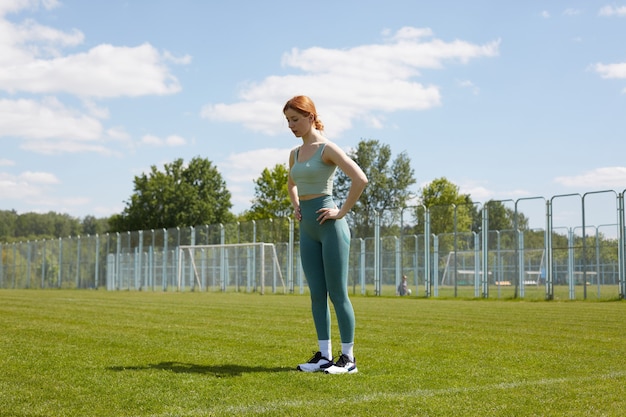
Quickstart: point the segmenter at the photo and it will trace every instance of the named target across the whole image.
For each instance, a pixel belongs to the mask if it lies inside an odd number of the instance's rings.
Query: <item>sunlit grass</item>
[[[353,296],[357,319],[356,354],[360,372],[354,375],[307,374],[294,371],[296,364],[307,359],[316,348],[308,296],[210,293],[0,290],[0,416],[219,416],[242,415],[290,416],[456,416],[517,415],[620,416],[626,407],[626,302],[546,302],[440,299]],[[336,351],[340,347],[337,329],[333,325]]]

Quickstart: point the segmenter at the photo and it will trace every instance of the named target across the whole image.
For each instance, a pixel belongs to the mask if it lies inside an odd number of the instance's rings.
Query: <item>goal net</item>
[[[268,287],[275,293],[281,291],[285,293],[285,284],[274,244],[266,243],[244,243],[240,244],[192,245],[178,246],[177,284],[179,292],[187,288],[193,290],[234,291],[257,292],[264,293]]]
[[[545,275],[545,249],[525,249],[516,251],[509,249],[507,250],[490,250],[488,256],[488,271],[487,282],[494,285],[507,286],[518,284],[523,285],[538,285]],[[481,282],[483,277],[482,252],[470,251],[449,252],[445,260],[441,281],[441,285],[453,285],[455,281],[459,285],[476,285]]]

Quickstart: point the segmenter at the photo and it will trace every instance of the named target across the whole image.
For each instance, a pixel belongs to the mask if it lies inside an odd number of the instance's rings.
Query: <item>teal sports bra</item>
[[[327,164],[322,160],[322,154],[326,144],[322,144],[317,150],[308,160],[301,162],[298,161],[299,147],[295,150],[294,161],[290,174],[297,187],[299,196],[320,194],[327,195],[332,195],[334,174],[336,170],[336,166]]]

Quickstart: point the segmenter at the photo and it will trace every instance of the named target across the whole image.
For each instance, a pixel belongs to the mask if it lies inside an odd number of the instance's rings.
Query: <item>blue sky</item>
[[[415,0],[286,2],[246,0],[213,1],[171,0],[1,0],[0,13],[0,210],[68,213],[76,217],[104,217],[121,212],[132,194],[134,176],[179,158],[206,157],[217,166],[232,193],[233,213],[250,208],[255,180],[263,169],[287,161],[289,150],[300,141],[289,132],[280,109],[292,95],[307,94],[315,100],[328,137],[347,150],[363,139],[375,139],[390,146],[394,155],[406,151],[412,162],[419,188],[443,175],[479,202],[608,190],[624,191],[626,179],[626,2],[598,1],[419,1]]]

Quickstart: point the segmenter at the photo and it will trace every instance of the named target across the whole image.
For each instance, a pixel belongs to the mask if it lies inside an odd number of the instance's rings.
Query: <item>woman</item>
[[[310,98],[305,96],[295,96],[284,105],[283,112],[294,135],[302,139],[302,144],[290,152],[288,188],[296,219],[300,221],[300,243],[301,261],[310,291],[313,317],[318,339],[319,351],[306,363],[300,364],[296,369],[306,372],[323,371],[330,374],[357,373],[357,369],[353,351],[354,347],[355,320],[354,311],[348,295],[348,260],[350,248],[350,231],[344,217],[356,203],[368,181],[362,170],[343,150],[323,136],[323,125],[319,118],[314,104]],[[345,202],[338,209],[332,198],[334,174],[338,166],[351,180],[351,186]],[[336,313],[341,341],[341,353],[337,361],[333,361],[330,328],[330,311],[328,301],[329,296]]]

